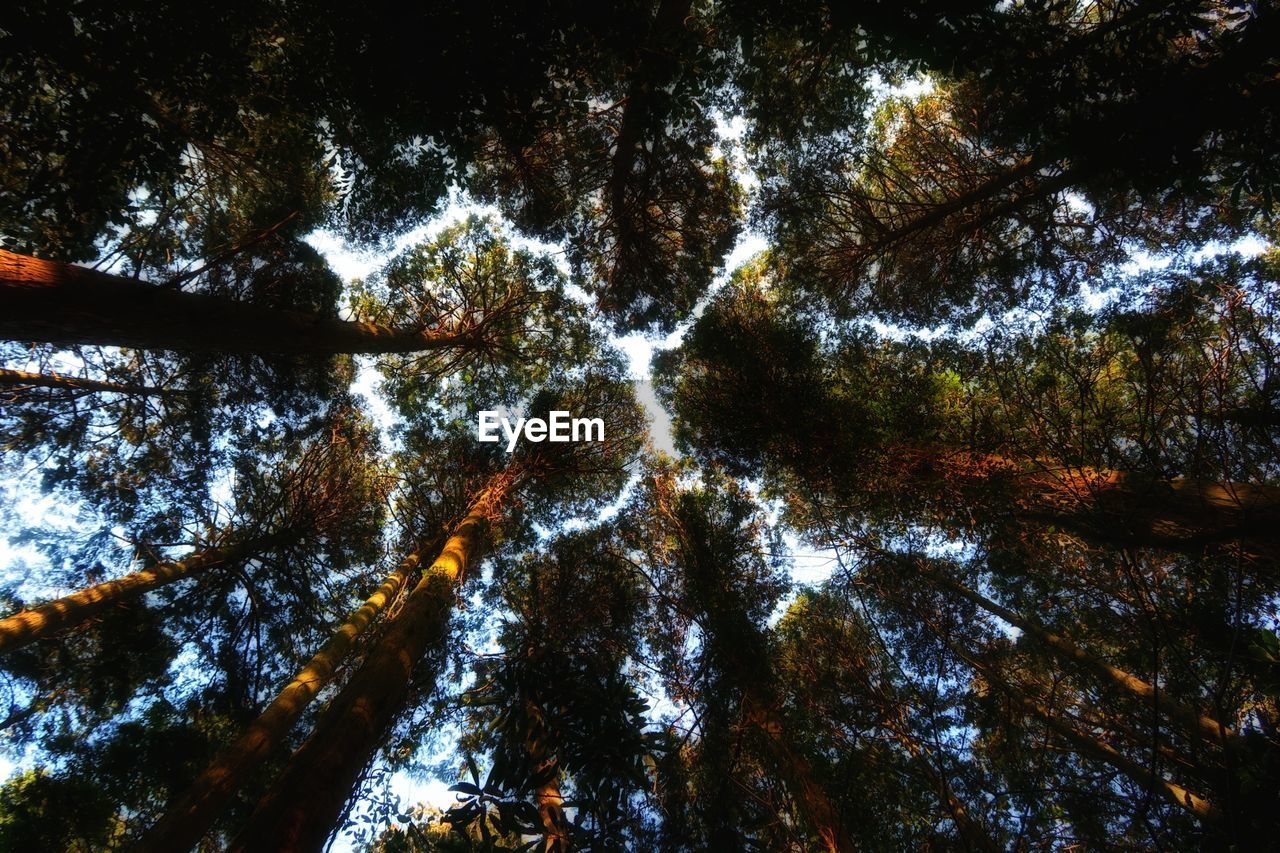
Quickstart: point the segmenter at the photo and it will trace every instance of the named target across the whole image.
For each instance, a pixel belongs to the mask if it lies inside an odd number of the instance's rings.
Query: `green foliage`
[[[6,366],[116,384],[115,390],[10,380],[0,391],[4,553],[18,554],[3,594],[7,612],[189,553],[253,544],[231,561],[133,598],[3,658],[4,750],[21,769],[0,788],[0,849],[100,850],[131,846],[408,553],[428,567],[468,513],[480,508],[472,565],[420,624],[398,594],[337,664],[333,679],[215,821],[204,849],[228,843],[300,753],[314,725],[351,687],[379,691],[353,675],[388,636],[424,654],[386,656],[388,682],[405,673],[373,762],[327,793],[356,805],[355,842],[375,851],[547,850],[1260,849],[1274,843],[1280,743],[1278,348],[1277,152],[1276,11],[1262,3],[869,2],[340,3],[318,0],[210,5],[17,1],[0,22],[0,240],[9,251],[87,263],[164,288],[421,335],[422,349],[364,359],[0,343]],[[682,457],[642,456],[648,430],[617,336],[669,334],[652,366]],[[603,442],[477,442],[479,411],[529,418],[560,411],[605,422]],[[453,809],[404,808],[378,784],[429,761],[458,797]],[[343,282],[318,250],[317,230],[393,256],[363,282]],[[767,249],[734,271],[723,268],[742,235],[766,237]],[[789,573],[807,551],[820,582],[800,585]],[[1266,245],[1248,258],[1224,250],[1242,236]],[[352,392],[377,368],[376,407]],[[473,209],[450,225],[434,218],[453,201]],[[64,511],[41,522],[23,516],[51,502]]]

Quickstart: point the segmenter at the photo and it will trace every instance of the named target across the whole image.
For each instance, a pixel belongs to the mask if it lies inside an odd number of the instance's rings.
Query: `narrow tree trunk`
[[[1151,547],[1199,556],[1209,549],[1236,543],[1249,557],[1269,562],[1280,561],[1280,488],[1268,485],[1184,479],[1162,480],[1111,470],[1046,466],[1040,463],[954,449],[899,447],[883,461],[906,482],[920,483],[926,492],[942,493],[941,500],[967,518],[977,506],[1008,512],[1028,521],[1059,526],[1087,540],[1110,547]]]
[[[1139,786],[1155,791],[1170,802],[1186,810],[1204,822],[1218,822],[1221,818],[1221,812],[1213,803],[1128,757],[1101,739],[1080,731],[1073,725],[1039,704],[1019,695],[1010,686],[1004,685],[1016,703],[1044,721],[1048,727],[1073,745],[1080,753],[1109,764]]]
[[[806,758],[797,750],[773,704],[765,700],[754,690],[748,690],[743,699],[744,715],[748,723],[764,736],[770,757],[807,821],[818,833],[826,849],[832,853],[839,853],[856,849],[843,826],[838,813],[823,787],[816,781],[812,766]]]
[[[558,768],[551,781],[537,787],[534,792],[535,801],[543,827],[547,853],[568,853],[572,849],[566,829],[567,822],[563,810],[563,798],[558,781],[559,773]]]
[[[809,760],[797,749],[777,710],[780,705],[773,680],[766,637],[747,616],[739,595],[732,590],[719,557],[707,548],[708,533],[701,522],[687,523],[682,513],[671,506],[666,496],[660,491],[657,503],[659,511],[668,518],[678,534],[682,547],[687,594],[704,617],[705,643],[741,691],[744,720],[764,737],[768,754],[805,820],[818,834],[829,853],[856,849],[825,789],[818,783]]]
[[[627,204],[626,189],[632,176],[637,146],[641,143],[645,124],[648,120],[655,92],[667,84],[679,66],[678,61],[670,52],[671,46],[681,30],[692,6],[691,0],[664,0],[660,4],[643,45],[642,58],[630,71],[631,79],[615,142],[608,192],[615,221],[624,221]]]
[[[266,308],[243,302],[146,283],[69,264],[48,261],[0,250],[0,339],[65,345],[88,344],[150,349],[250,353],[288,353],[320,356],[341,353],[387,353],[474,346],[484,325],[454,335],[424,330],[397,330],[371,323],[349,322],[300,311]]]
[[[539,814],[547,853],[568,853],[570,845],[563,808],[563,797],[560,790],[560,770],[557,757],[548,753],[546,745],[546,720],[540,705],[531,698],[525,700],[526,713],[531,721],[536,720],[541,724],[530,730],[524,745],[532,771],[534,801]]]
[[[34,373],[16,370],[0,369],[0,387],[27,388],[47,388],[74,391],[95,391],[125,394],[155,396],[170,393],[165,389],[147,386],[117,383],[108,381],[79,378],[56,373]]]
[[[167,810],[136,848],[136,853],[190,850],[203,838],[250,773],[277,748],[311,702],[330,681],[358,638],[402,588],[419,563],[420,554],[409,556],[351,616],[284,688],[236,742],[218,757]]]
[[[882,724],[898,741],[917,764],[921,766],[928,780],[937,791],[942,807],[955,824],[958,833],[968,849],[996,853],[1002,849],[982,824],[973,819],[964,803],[955,795],[950,784],[939,768],[935,767],[932,755],[909,730],[904,709],[898,700],[894,700],[895,704],[886,713]]]
[[[247,557],[275,541],[279,537],[264,537],[236,545],[204,551],[176,561],[166,561],[115,580],[101,583],[56,600],[15,614],[0,620],[0,655],[61,631],[78,626],[115,605],[171,583]]]
[[[1205,822],[1221,821],[1221,812],[1215,804],[1132,759],[1098,737],[1079,731],[1076,727],[1029,697],[1004,679],[991,667],[948,642],[950,649],[983,676],[987,681],[1010,697],[1013,702],[1040,719],[1051,729],[1072,745],[1079,754],[1107,763],[1136,784],[1161,796]]]
[[[537,721],[538,725],[530,728],[524,746],[532,771],[534,801],[539,814],[547,853],[567,853],[571,849],[563,807],[563,797],[560,790],[560,770],[557,757],[549,753],[546,744],[546,717],[540,704],[532,698],[525,698],[525,712],[531,721]]]
[[[1200,734],[1216,742],[1221,742],[1236,737],[1232,729],[1193,708],[1168,697],[1149,682],[1110,664],[1088,653],[1067,639],[1000,605],[930,567],[923,561],[917,561],[924,572],[940,584],[992,614],[1015,626],[1055,652],[1062,658],[1086,667],[1120,690],[1154,706],[1176,720],[1191,732]]]
[[[406,699],[420,661],[428,649],[444,645],[458,585],[483,548],[485,529],[502,503],[511,481],[503,478],[484,491],[444,545],[441,554],[429,568],[356,673],[320,717],[309,739],[297,750],[230,846],[231,851],[319,850],[335,824],[341,819],[347,799]]]

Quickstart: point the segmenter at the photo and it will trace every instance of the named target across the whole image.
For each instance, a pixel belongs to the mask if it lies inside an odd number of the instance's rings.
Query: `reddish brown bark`
[[[513,482],[503,475],[482,492],[446,542],[439,557],[431,565],[346,686],[320,716],[310,737],[294,754],[230,846],[231,851],[318,850],[342,816],[347,799],[407,698],[413,681],[426,650],[444,645],[459,582],[479,557],[490,521],[496,517]],[[431,682],[437,673],[428,672],[424,679]]]
[[[6,369],[0,369],[0,386],[19,389],[44,388],[73,391],[87,391],[154,396],[168,393],[165,389],[147,386],[120,383],[82,378],[55,373],[36,373]]]
[[[134,853],[188,850],[196,846],[227,806],[231,798],[252,771],[275,750],[319,692],[332,680],[339,666],[351,651],[357,638],[397,594],[418,565],[420,556],[414,553],[406,559],[320,649],[247,729],[242,736],[217,758],[167,810],[139,844]]]
[[[889,473],[901,483],[913,483],[921,487],[912,492],[938,495],[932,505],[968,517],[979,507],[1012,514],[1028,521],[1060,527],[1088,541],[1111,547],[1150,547],[1195,555],[1225,547],[1238,547],[1248,558],[1268,562],[1280,561],[1280,488],[1267,485],[1186,479],[1163,480],[1112,470],[1065,466],[955,450],[903,447],[886,460]]]
[[[940,571],[930,568],[923,560],[918,564],[927,575],[943,586],[1023,631],[1066,660],[1074,662],[1092,671],[1114,687],[1156,707],[1178,722],[1190,732],[1197,733],[1216,742],[1235,738],[1233,730],[1195,708],[1183,704],[1165,695],[1149,682],[1106,662],[1087,652],[1064,637],[1048,630],[1036,622],[1002,606],[946,576]]]
[[[200,573],[244,559],[277,541],[279,537],[264,537],[240,544],[207,550],[177,561],[165,561],[115,580],[104,582],[50,602],[20,612],[0,620],[0,653],[8,652],[61,631],[76,627],[123,601],[136,598],[150,591]]]
[[[343,353],[389,353],[475,346],[483,330],[483,323],[465,332],[447,333],[421,329],[399,330],[371,323],[345,321],[300,311],[266,308],[243,302],[151,284],[69,264],[48,261],[0,250],[0,339],[66,345],[84,344],[167,350],[324,355]]]

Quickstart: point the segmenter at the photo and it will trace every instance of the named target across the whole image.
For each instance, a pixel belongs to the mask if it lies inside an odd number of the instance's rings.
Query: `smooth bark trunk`
[[[817,782],[812,765],[796,748],[773,704],[757,695],[757,691],[750,690],[745,694],[743,703],[746,720],[764,736],[771,759],[807,821],[817,832],[825,848],[832,853],[840,853],[856,849],[844,828],[841,820],[824,787]]]
[[[410,685],[428,648],[440,648],[445,641],[458,586],[482,550],[486,526],[501,504],[509,484],[506,480],[485,490],[447,540],[438,558],[434,561],[346,686],[324,711],[307,741],[297,750],[228,849],[232,851],[319,851],[334,826],[341,820],[347,800],[409,694]],[[423,680],[434,681],[434,670]]]
[[[284,353],[321,356],[342,353],[390,353],[474,346],[484,325],[453,335],[427,330],[398,330],[371,323],[344,321],[307,312],[261,307],[244,302],[161,286],[64,263],[54,262],[0,250],[0,339],[66,345],[106,345],[145,349],[242,353]]]
[[[218,757],[167,810],[136,848],[137,853],[165,853],[169,851],[193,849],[206,834],[250,773],[276,750],[308,706],[331,680],[359,637],[399,592],[418,565],[421,556],[414,554],[407,558],[351,616],[284,688],[236,742]]]
[[[31,388],[44,388],[75,391],[105,392],[137,395],[156,396],[168,393],[165,389],[154,387],[119,383],[75,377],[56,373],[36,373],[6,369],[0,369],[0,387],[24,389]]]
[[[1066,660],[1072,661],[1090,670],[1118,689],[1150,704],[1176,720],[1192,733],[1197,733],[1216,742],[1234,739],[1234,730],[1195,709],[1170,698],[1152,684],[1085,651],[1064,637],[1046,629],[1032,620],[1004,607],[946,576],[940,571],[926,567],[921,563],[924,572],[945,587],[1031,636]]]
[[[104,582],[44,604],[17,613],[0,620],[0,655],[61,631],[76,627],[119,603],[183,579],[247,557],[275,541],[278,537],[265,537],[237,545],[213,549],[192,555],[182,560],[166,561],[115,580]]]

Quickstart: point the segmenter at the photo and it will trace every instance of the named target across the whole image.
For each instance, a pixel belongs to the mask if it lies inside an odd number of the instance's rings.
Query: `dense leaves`
[[[331,843],[377,851],[1269,849],[1280,768],[1280,388],[1276,8],[1257,2],[906,2],[344,3],[296,0],[209,5],[17,1],[0,22],[0,569],[1,846],[5,849],[313,850]],[[599,422],[602,435],[554,441],[533,424],[562,415]],[[526,426],[514,440],[479,441],[481,411]]]

